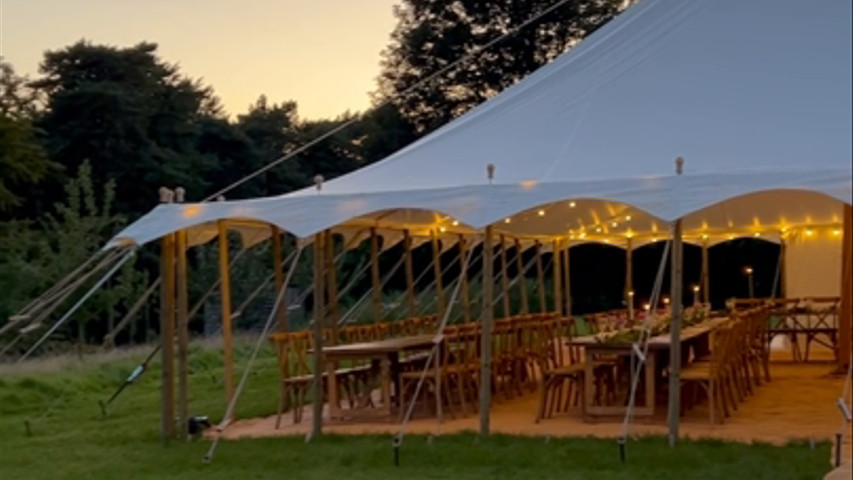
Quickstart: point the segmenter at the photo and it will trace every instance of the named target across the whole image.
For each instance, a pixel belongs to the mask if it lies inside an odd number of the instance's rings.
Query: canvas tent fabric
[[[382,161],[311,188],[276,197],[198,204],[160,205],[123,231],[111,242],[143,244],[168,233],[222,219],[249,219],[270,223],[303,238],[336,225],[383,224],[429,229],[443,222],[456,222],[474,231],[495,223],[511,233],[566,235],[604,226],[613,234],[634,231],[648,238],[677,217],[714,233],[755,227],[755,218],[731,219],[735,211],[762,210],[761,226],[797,225],[837,218],[842,204],[853,201],[851,81],[851,1],[826,0],[805,6],[797,0],[642,0],[565,54],[473,110]],[[797,195],[815,209],[792,218],[789,209],[801,209],[799,201],[749,197],[757,192]],[[531,212],[551,208],[539,229]],[[684,175],[673,173],[676,156],[686,159]],[[487,178],[487,165],[494,165],[494,178]]]

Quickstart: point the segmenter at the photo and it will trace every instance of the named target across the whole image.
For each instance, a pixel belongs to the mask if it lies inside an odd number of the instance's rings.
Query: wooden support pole
[[[563,316],[562,285],[562,280],[561,243],[560,239],[554,239],[552,247],[552,265],[554,306],[554,310],[558,316]]]
[[[188,371],[188,343],[189,339],[188,324],[188,271],[186,254],[187,246],[187,231],[178,231],[176,244],[177,262],[176,279],[177,285],[176,291],[177,295],[178,361],[178,409],[179,439],[189,440],[188,414],[189,410]]]
[[[511,315],[511,308],[509,287],[508,270],[506,249],[507,245],[505,235],[501,233],[500,237],[501,257],[500,256],[501,264],[502,301],[503,317],[508,319]]]
[[[224,220],[218,220],[218,227],[219,233],[218,238],[219,256],[220,292],[224,361],[224,381],[226,406],[230,403],[234,392],[233,373],[233,346],[232,337],[233,331],[232,322],[231,287],[229,267],[228,234],[227,225]]]
[[[460,265],[462,269],[460,274],[461,290],[464,321],[466,323],[471,323],[470,299],[469,284],[468,279],[467,270],[464,266],[467,262],[467,255],[468,255],[466,239],[463,235],[459,235],[459,245]]]
[[[710,305],[710,277],[709,272],[709,242],[707,238],[704,238],[702,245],[702,279],[701,284],[703,299],[703,303]]]
[[[539,312],[543,313],[547,312],[544,271],[541,253],[541,243],[537,240],[534,247],[535,249],[537,276],[537,286],[539,301]]]
[[[164,443],[175,436],[174,405],[174,365],[175,293],[175,234],[168,234],[161,239],[161,276],[160,321],[161,347],[162,364],[161,389],[161,433]]]
[[[572,317],[572,306],[571,285],[570,262],[570,253],[571,241],[567,240],[564,252],[564,284],[565,294],[564,298],[565,304],[565,315],[570,318]]]
[[[314,276],[314,311],[313,336],[314,340],[313,351],[313,367],[312,400],[313,404],[312,419],[312,435],[316,437],[322,434],[324,397],[322,384],[323,380],[324,362],[322,351],[323,346],[324,322],[325,315],[323,298],[325,294],[323,264],[323,234],[317,234],[314,238],[313,248],[314,252],[313,264]]]
[[[371,227],[370,232],[371,275],[372,281],[372,289],[374,309],[374,315],[375,323],[381,323],[383,318],[382,297],[382,290],[379,265],[379,255],[378,236],[375,227]]]
[[[634,300],[633,277],[633,253],[632,238],[626,238],[626,266],[625,287],[624,296],[628,313],[629,320],[634,320]]]
[[[337,275],[335,263],[334,240],[333,233],[330,229],[325,232],[325,251],[324,255],[325,267],[327,274],[327,299],[328,309],[327,320],[331,329],[331,344],[334,345],[338,343],[338,321],[339,317],[338,312],[338,300]]]
[[[433,264],[437,302],[437,313],[439,319],[443,318],[445,310],[445,301],[444,297],[441,258],[441,250],[437,231],[433,229],[432,236]]]
[[[841,297],[841,301],[839,309],[839,344],[837,356],[837,362],[843,372],[848,367],[851,360],[851,343],[853,343],[853,208],[849,205],[844,205],[842,239]]]
[[[779,283],[778,298],[787,298],[786,262],[787,248],[787,241],[784,234],[780,234],[780,254],[779,263],[780,261],[779,270]]]
[[[416,302],[414,288],[414,277],[412,257],[412,240],[409,229],[403,231],[404,236],[403,240],[404,244],[404,257],[406,282],[407,298],[409,318],[415,318],[417,315]]]
[[[276,293],[280,291],[284,281],[284,277],[282,269],[283,257],[282,234],[281,230],[275,226],[271,226],[271,233],[273,260],[273,266],[275,289]],[[277,311],[278,329],[281,332],[285,332],[288,330],[287,325],[287,302],[286,295]]]
[[[515,244],[517,250],[516,261],[518,271],[517,275],[519,278],[518,282],[520,295],[521,307],[521,314],[525,314],[529,313],[529,306],[527,285],[524,267],[523,256],[523,251],[520,240],[516,237]]]
[[[484,306],[482,310],[481,334],[480,399],[480,436],[488,436],[490,431],[491,377],[492,370],[491,365],[491,355],[493,316],[494,257],[493,240],[493,226],[486,226],[483,247],[483,286]]]
[[[669,387],[668,426],[668,437],[670,446],[675,446],[679,436],[680,408],[680,390],[681,348],[680,336],[681,330],[683,274],[683,254],[682,225],[680,219],[675,221],[671,249],[671,315]]]

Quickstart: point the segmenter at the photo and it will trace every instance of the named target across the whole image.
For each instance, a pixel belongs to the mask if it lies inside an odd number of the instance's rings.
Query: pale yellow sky
[[[18,73],[35,75],[44,51],[58,49],[84,38],[95,43],[130,46],[142,41],[157,42],[161,57],[171,63],[179,63],[183,73],[213,86],[229,114],[242,114],[261,93],[272,101],[297,100],[301,118],[331,117],[347,110],[364,110],[369,104],[368,92],[374,90],[379,69],[380,53],[387,44],[395,24],[392,7],[399,0],[0,0],[0,54],[15,67]]]

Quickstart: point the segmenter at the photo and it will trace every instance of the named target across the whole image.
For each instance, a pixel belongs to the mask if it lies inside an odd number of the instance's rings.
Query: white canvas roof
[[[493,223],[508,234],[585,237],[622,235],[652,238],[672,219],[685,218],[685,230],[719,235],[777,232],[787,226],[838,223],[843,203],[851,203],[853,104],[851,73],[851,1],[823,0],[805,5],[799,0],[642,0],[570,51],[472,111],[380,162],[324,183],[321,190],[310,188],[277,197],[200,204],[160,205],[113,239],[143,244],[170,232],[225,218],[259,220],[304,237],[334,226],[380,225],[429,230],[440,225],[448,230],[475,231]],[[674,175],[674,158],[685,158],[685,174]],[[494,165],[493,181],[487,179],[488,164]]]

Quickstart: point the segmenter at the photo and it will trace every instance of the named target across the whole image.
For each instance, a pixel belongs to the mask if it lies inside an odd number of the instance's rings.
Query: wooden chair
[[[731,378],[727,376],[730,366],[727,362],[730,352],[735,330],[732,324],[720,327],[711,332],[712,350],[709,362],[694,362],[682,369],[680,377],[681,388],[692,387],[691,396],[684,395],[684,408],[682,408],[682,415],[695,401],[696,393],[700,388],[705,393],[709,403],[709,419],[711,424],[722,423],[723,419],[729,415],[727,396],[731,394],[729,387]]]
[[[541,373],[539,400],[535,422],[539,422],[542,418],[550,418],[556,413],[566,411],[572,406],[579,405],[583,396],[585,366],[582,360],[582,348],[570,346],[564,348],[564,343],[571,339],[572,334],[573,322],[562,319],[557,319],[545,324],[543,329],[545,334],[541,336],[540,353],[539,360]]]

